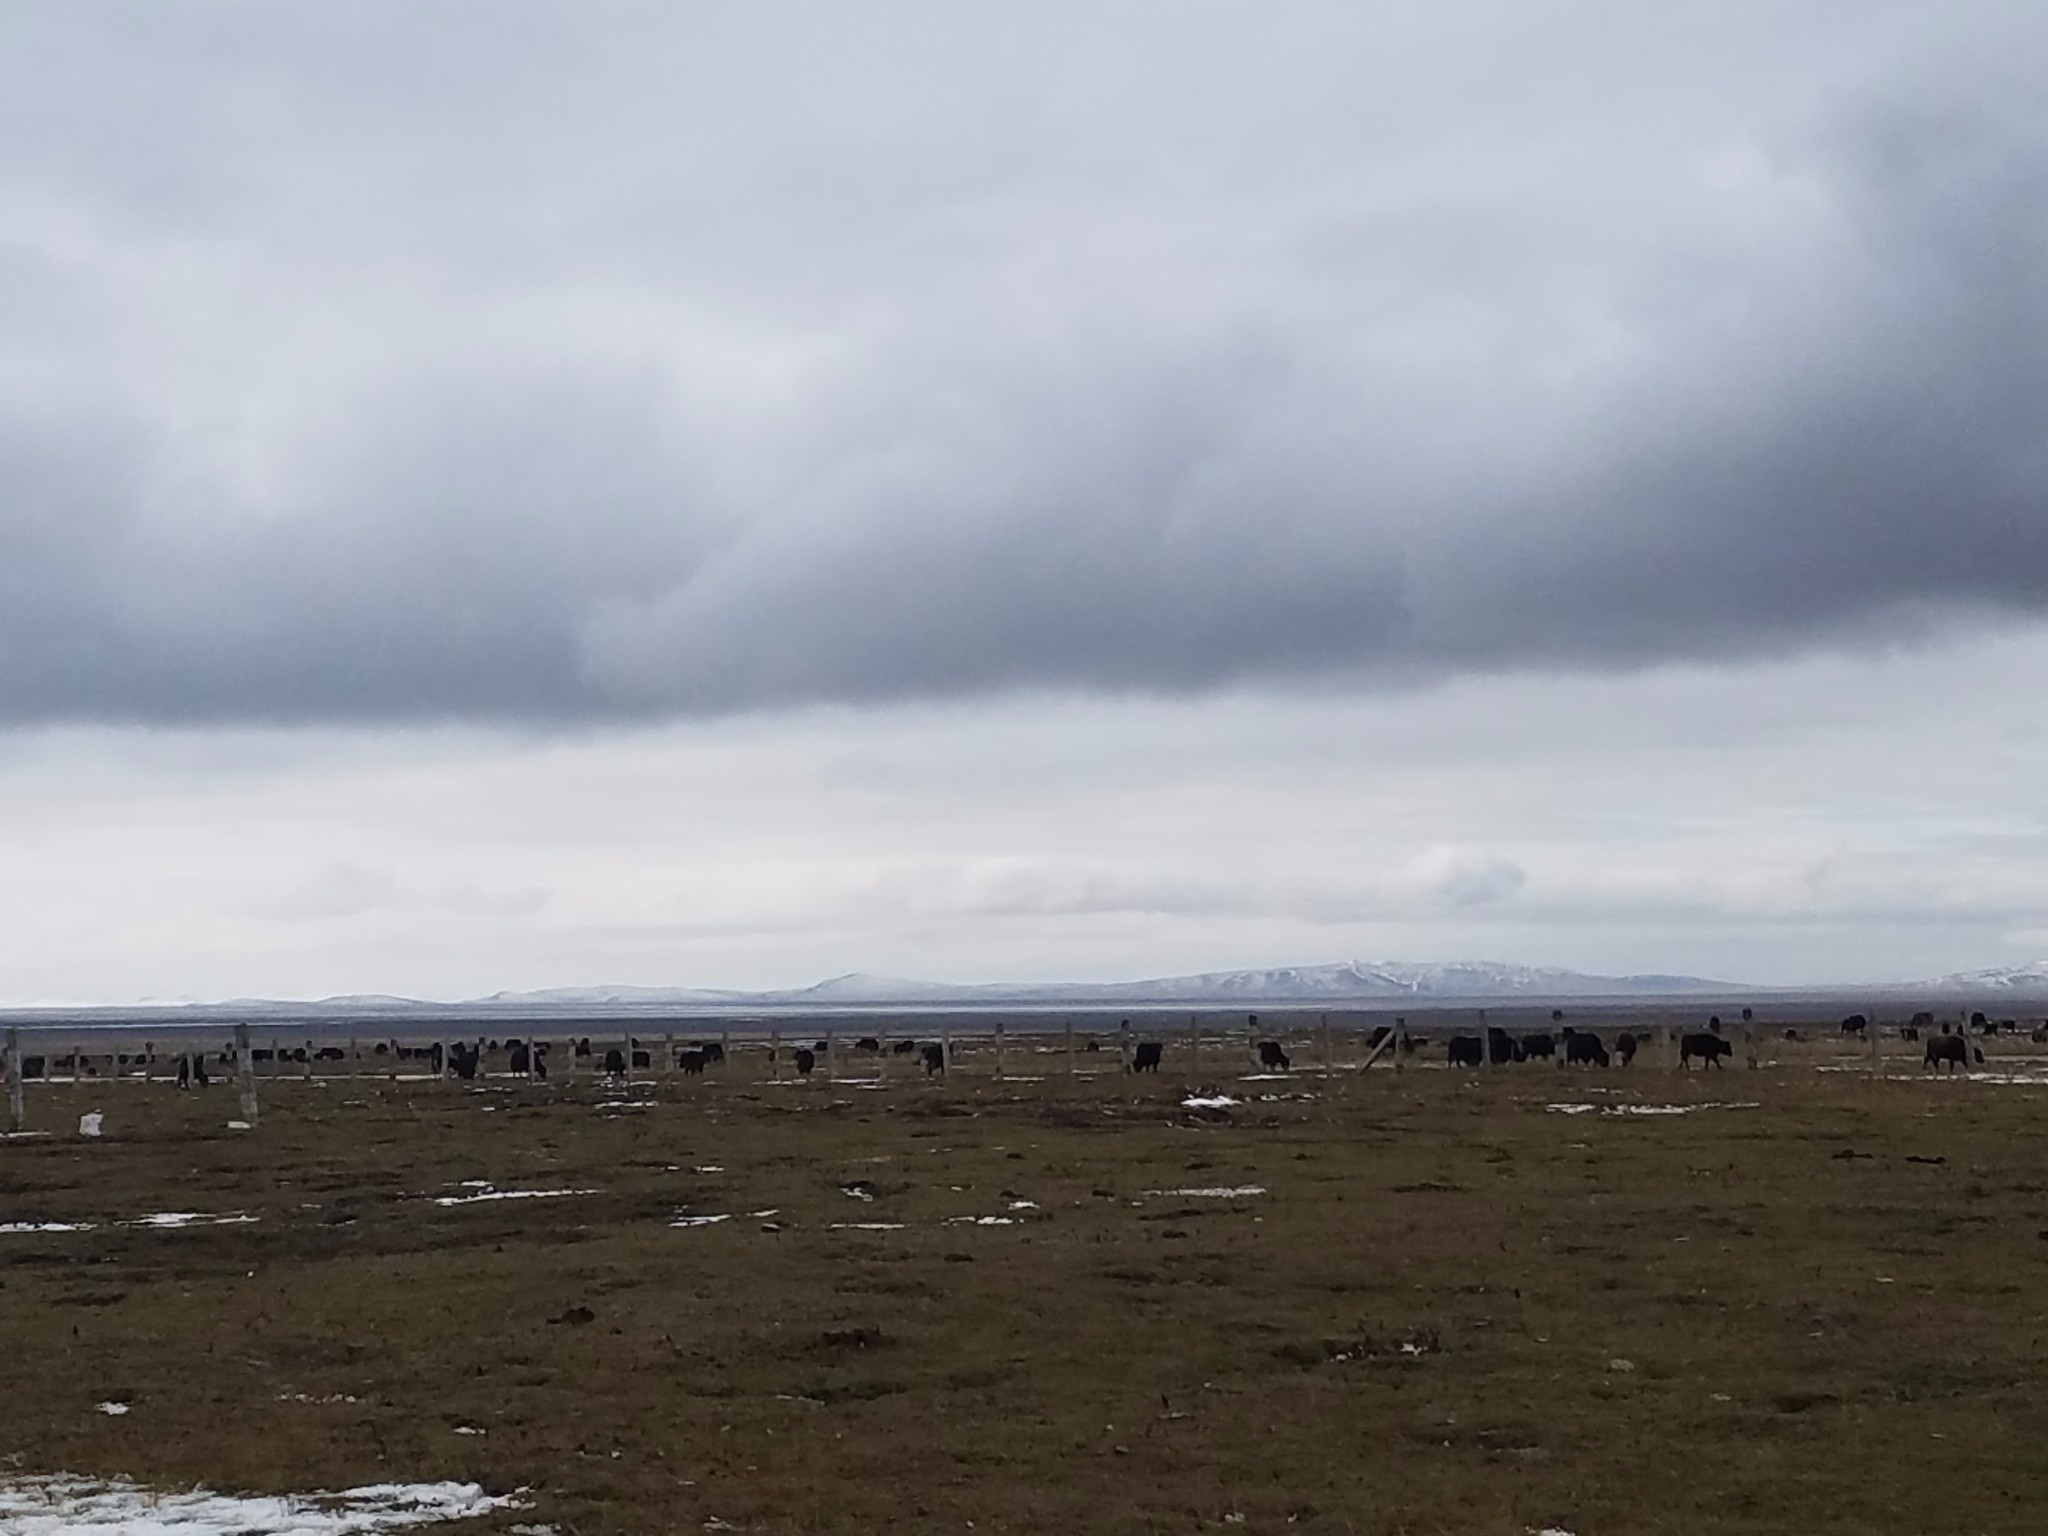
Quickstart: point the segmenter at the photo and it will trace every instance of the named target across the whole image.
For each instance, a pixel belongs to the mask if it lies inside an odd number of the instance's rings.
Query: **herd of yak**
[[[1445,1043],[1449,1065],[1470,1068],[1545,1060],[1568,1066],[1628,1066],[1652,1036],[1624,1029],[1607,1038],[1593,1031],[1569,1027],[1516,1034],[1494,1026],[1479,1034],[1452,1034]],[[485,1051],[505,1050],[509,1072],[546,1079],[550,1044],[510,1039],[421,1045],[376,1042],[372,1054],[417,1060],[431,1072],[471,1080],[481,1072]],[[2018,1023],[1973,1013],[1967,1026],[1936,1025],[1933,1014],[1922,1011],[1898,1028],[1901,1039],[1924,1042],[1923,1069],[1955,1071],[1985,1061],[1967,1036],[2016,1032]],[[653,1067],[652,1053],[637,1040],[599,1051],[584,1037],[567,1042],[574,1058],[613,1078]],[[1678,1065],[1689,1068],[1695,1059],[1712,1068],[1734,1052],[1716,1015],[1704,1029],[1679,1034]],[[851,1044],[856,1053],[913,1056],[928,1075],[945,1072],[949,1053],[945,1044],[902,1039],[887,1047],[875,1036],[863,1036]],[[672,1066],[694,1076],[725,1061],[722,1042],[701,1041],[673,1047]],[[251,1049],[253,1063],[340,1061],[346,1056],[339,1047]],[[43,1056],[25,1055],[18,1064],[23,1078],[43,1077],[47,1068],[97,1077],[96,1066],[80,1052],[47,1063]],[[1379,1025],[1366,1039],[1374,1057],[1389,1048],[1410,1055],[1420,1047],[1415,1034]],[[1127,1069],[1134,1073],[1158,1072],[1165,1047],[1156,1041],[1141,1041],[1127,1051]],[[1262,1070],[1290,1071],[1292,1061],[1279,1040],[1260,1039],[1255,1048]],[[830,1043],[824,1040],[789,1052],[797,1076],[810,1077]],[[189,1053],[178,1061],[179,1086],[206,1084],[205,1053]],[[1860,1012],[1840,1021],[1843,1036],[1869,1039],[1873,1021]],[[116,1069],[155,1061],[153,1050],[146,1055],[116,1055],[109,1060]],[[2034,1043],[2048,1043],[2048,1023],[2029,1032]],[[231,1045],[218,1054],[222,1066],[231,1068],[236,1055]],[[1090,1038],[1084,1049],[1098,1053],[1101,1044]]]

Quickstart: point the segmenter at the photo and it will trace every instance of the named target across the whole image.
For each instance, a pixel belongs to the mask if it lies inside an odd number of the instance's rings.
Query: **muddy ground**
[[[0,1143],[0,1224],[68,1224],[84,1230],[0,1232],[0,1476],[62,1471],[261,1492],[448,1477],[530,1489],[530,1507],[476,1527],[548,1522],[564,1531],[1333,1532],[2040,1532],[2048,1522],[2048,1085],[1869,1078],[1812,1062],[1757,1070],[1405,1072],[1076,1078],[769,1084],[745,1064],[650,1085],[394,1082],[381,1078],[266,1083],[260,1127],[231,1132],[232,1088],[183,1095],[162,1084],[31,1085],[31,1119],[64,1134]],[[165,1212],[254,1221],[135,1225]],[[106,1113],[101,1140],[70,1134],[88,1109]],[[1200,1089],[1240,1101],[1214,1110],[1182,1107]]]

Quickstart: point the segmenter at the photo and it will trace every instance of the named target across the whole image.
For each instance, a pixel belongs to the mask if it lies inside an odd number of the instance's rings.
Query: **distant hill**
[[[801,988],[747,993],[684,989],[610,987],[495,994],[477,1002],[527,1006],[746,1004],[785,1006],[872,1006],[890,1004],[949,1004],[1141,1002],[1210,1004],[1525,998],[1654,997],[1728,993],[1739,989],[1726,983],[1684,976],[1644,975],[1612,977],[1488,962],[1344,962],[1324,965],[1228,971],[1120,982],[948,983],[850,973]]]
[[[1909,984],[1899,990],[1959,996],[1992,994],[2013,997],[2048,998],[2048,959],[2016,967],[2006,967],[1953,973]]]
[[[670,1009],[696,1011],[973,1006],[1187,1005],[1212,1007],[1483,1002],[1516,999],[1535,1001],[1827,996],[1862,994],[2048,1001],[2048,962],[1964,972],[1891,985],[1847,984],[1830,987],[1770,988],[1682,975],[1648,974],[1609,976],[1485,961],[1415,962],[1348,961],[1321,965],[1234,970],[1116,982],[945,983],[851,972],[799,988],[753,991],[691,987],[608,985],[499,992],[453,1004],[377,994],[340,996],[311,1001],[241,999],[215,1004],[158,1005],[169,1010],[286,1015],[517,1011],[607,1012]]]

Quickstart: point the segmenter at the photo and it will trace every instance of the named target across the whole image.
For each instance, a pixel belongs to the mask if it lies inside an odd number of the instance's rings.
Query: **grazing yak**
[[[1279,1043],[1272,1040],[1263,1040],[1258,1043],[1258,1055],[1261,1068],[1284,1071],[1289,1070],[1291,1066],[1290,1059]]]
[[[1638,1036],[1630,1031],[1623,1031],[1615,1038],[1614,1053],[1624,1067],[1631,1065],[1641,1042]]]
[[[627,1070],[627,1062],[625,1054],[617,1048],[607,1048],[603,1058],[603,1071],[610,1077],[623,1077]]]
[[[928,1075],[945,1071],[946,1067],[946,1053],[943,1043],[927,1043],[922,1048],[922,1063]]]
[[[1923,1069],[1933,1068],[1937,1071],[1967,1069],[1973,1051],[1962,1034],[1942,1034],[1925,1041]],[[1982,1065],[1983,1059],[1981,1048],[1974,1051],[1976,1063]]]
[[[1469,1035],[1453,1035],[1447,1041],[1447,1059],[1451,1066],[1480,1067],[1483,1063],[1484,1046],[1480,1037]]]
[[[701,1075],[705,1070],[706,1058],[702,1050],[693,1048],[679,1052],[678,1064],[685,1075]]]
[[[1523,1036],[1520,1041],[1523,1059],[1555,1059],[1555,1037],[1549,1032],[1539,1032]]]
[[[1602,1068],[1609,1067],[1611,1059],[1608,1050],[1598,1035],[1592,1032],[1568,1028],[1562,1031],[1565,1065],[1596,1065]]]
[[[864,1036],[857,1040],[854,1045],[854,1050],[866,1053],[878,1053],[881,1049],[880,1041],[876,1037]]]
[[[1719,1035],[1708,1032],[1688,1032],[1681,1037],[1680,1050],[1680,1062],[1682,1067],[1688,1067],[1691,1059],[1697,1055],[1710,1067],[1718,1066],[1720,1057],[1733,1055],[1733,1047]]]
[[[813,1072],[816,1062],[816,1055],[811,1049],[797,1048],[793,1054],[796,1070],[799,1076],[807,1077]]]
[[[1163,1048],[1160,1042],[1141,1042],[1135,1047],[1130,1069],[1133,1073],[1144,1072],[1156,1073],[1160,1065],[1163,1053]]]
[[[1867,1016],[1861,1013],[1856,1013],[1846,1017],[1841,1021],[1840,1028],[1842,1033],[1860,1037],[1864,1035],[1869,1023]]]

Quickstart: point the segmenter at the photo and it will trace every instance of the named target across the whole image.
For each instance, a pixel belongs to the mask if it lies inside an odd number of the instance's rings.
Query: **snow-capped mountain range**
[[[1320,965],[1234,970],[1116,982],[945,983],[850,972],[802,988],[757,990],[618,985],[499,992],[459,1002],[434,1002],[380,994],[340,996],[311,1001],[242,998],[224,1003],[183,1005],[208,1011],[384,1014],[428,1010],[589,1013],[676,1010],[697,1013],[891,1008],[1196,1005],[1225,1007],[1299,1004],[1448,1003],[1520,1000],[1535,1002],[1681,998],[1913,996],[2048,1001],[2048,960],[2017,966],[1962,972],[1889,985],[1847,984],[1830,987],[1766,987],[1680,975],[1648,974],[1608,976],[1484,961],[1414,963],[1351,961]]]

